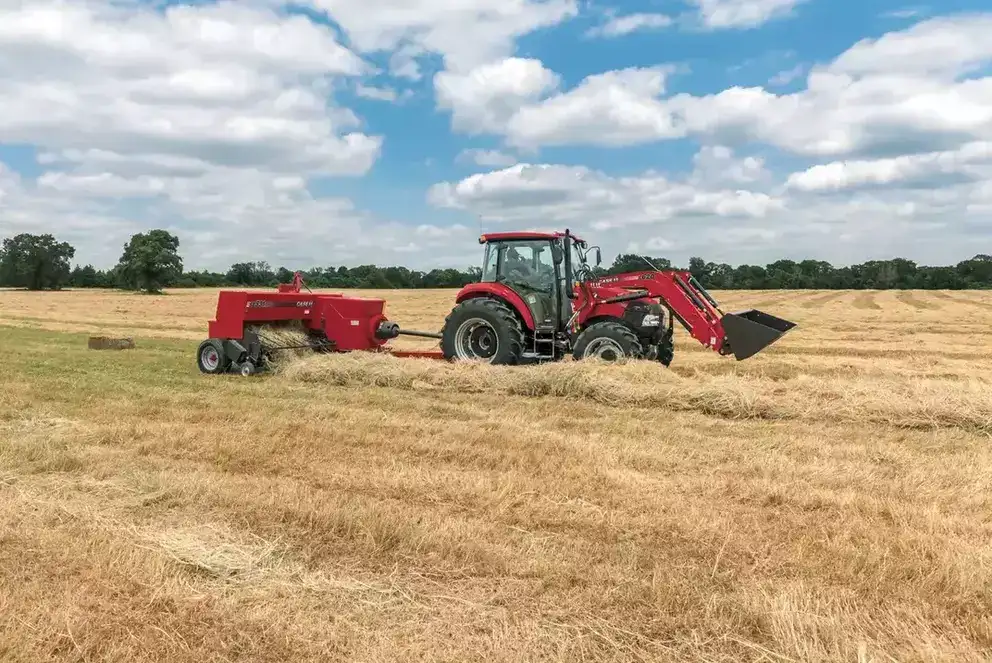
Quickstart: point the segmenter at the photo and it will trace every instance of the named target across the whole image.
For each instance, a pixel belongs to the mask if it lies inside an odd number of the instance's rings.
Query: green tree
[[[75,254],[75,249],[67,243],[57,241],[51,234],[37,235],[24,233],[4,239],[0,254],[0,284],[7,287],[21,287],[31,290],[60,289],[71,280],[71,260]]]
[[[125,287],[152,293],[160,293],[164,287],[176,281],[182,274],[182,260],[178,253],[179,239],[165,230],[157,229],[144,233],[139,233],[132,236],[129,243],[125,247],[117,268],[118,275]]]

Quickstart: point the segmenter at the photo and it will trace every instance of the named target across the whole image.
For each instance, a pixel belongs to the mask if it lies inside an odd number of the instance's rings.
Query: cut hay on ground
[[[984,381],[920,379],[911,381],[822,378],[802,375],[782,380],[736,375],[682,377],[654,362],[632,362],[620,365],[599,361],[570,361],[530,366],[493,366],[481,363],[468,364],[392,357],[386,354],[354,353],[346,354],[312,355],[285,362],[277,373],[285,380],[314,384],[356,388],[379,387],[395,389],[533,397],[553,397],[588,400],[613,407],[647,406],[676,411],[686,411],[732,419],[833,420],[876,422],[911,429],[954,427],[985,434],[992,433],[992,385]]]

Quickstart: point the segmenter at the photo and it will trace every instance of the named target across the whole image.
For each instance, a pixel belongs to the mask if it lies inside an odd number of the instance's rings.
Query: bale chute
[[[724,314],[721,319],[727,345],[738,361],[746,359],[760,352],[777,341],[786,333],[798,325],[794,323],[756,309],[749,309],[742,311]]]

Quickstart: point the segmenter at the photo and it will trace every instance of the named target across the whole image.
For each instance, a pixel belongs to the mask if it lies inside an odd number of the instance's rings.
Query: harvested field
[[[704,661],[905,662],[990,660],[992,636],[992,292],[716,292],[726,310],[757,306],[801,325],[763,354],[741,363],[714,355],[679,330],[673,368],[643,363],[620,366],[570,362],[540,367],[456,366],[362,355],[294,358],[265,378],[205,377],[196,372],[193,354],[216,304],[216,291],[175,291],[162,298],[110,292],[0,293],[0,342],[6,351],[0,394],[0,658],[21,661]],[[409,329],[437,330],[450,306],[452,291],[383,292],[390,317]],[[89,335],[135,338],[137,349],[114,352],[87,350]],[[433,341],[403,339],[400,346],[429,347]]]

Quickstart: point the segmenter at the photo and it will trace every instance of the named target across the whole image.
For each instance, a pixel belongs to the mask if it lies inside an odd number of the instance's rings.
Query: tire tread
[[[588,343],[586,339],[604,336],[622,337],[630,349],[631,358],[636,359],[643,357],[645,353],[643,345],[631,329],[623,323],[613,320],[605,320],[594,323],[582,331],[579,336],[573,354],[576,359],[582,359],[578,354],[578,348]]]
[[[457,304],[445,318],[444,329],[447,329],[449,321],[454,317],[460,317],[464,312],[479,308],[485,309],[498,321],[497,325],[502,325],[510,339],[510,347],[509,364],[516,364],[519,360],[525,345],[525,337],[523,325],[515,311],[508,305],[502,301],[489,297],[473,297]],[[453,358],[454,354],[445,350],[445,356],[449,359]]]

